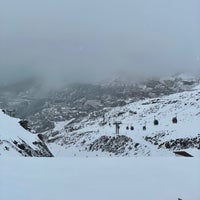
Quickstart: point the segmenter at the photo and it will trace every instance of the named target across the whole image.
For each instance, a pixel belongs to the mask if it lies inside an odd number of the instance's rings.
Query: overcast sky
[[[200,0],[28,0],[0,0],[0,80],[7,80],[26,77],[31,74],[39,74],[43,76],[47,79],[61,80],[65,78],[70,81],[84,80],[85,81],[97,80],[116,73],[124,72],[136,74],[154,74],[180,71],[184,70],[191,71],[197,71],[200,67]]]

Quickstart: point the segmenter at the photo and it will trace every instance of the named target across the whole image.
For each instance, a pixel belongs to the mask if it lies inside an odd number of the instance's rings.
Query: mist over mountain
[[[64,200],[68,199],[79,200],[120,200],[124,199],[147,200],[187,200],[200,200],[199,184],[200,152],[200,9],[200,0],[75,0],[0,0],[0,200],[7,200],[50,200],[55,199]],[[174,157],[191,157],[187,159],[178,159]],[[41,157],[35,159],[21,157]]]
[[[28,2],[24,0],[14,1],[8,1],[2,0],[0,8],[0,21],[1,25],[0,40],[0,108],[15,110],[17,117],[26,118],[32,122],[34,130],[41,131],[50,129],[54,126],[54,122],[75,118],[79,120],[94,111],[101,111],[105,108],[125,105],[125,104],[146,98],[152,98],[188,90],[199,83],[200,65],[200,42],[199,15],[200,2],[196,0],[188,2],[187,0],[165,1],[154,0],[150,2],[136,0],[100,2],[87,0],[63,1],[58,2],[46,0],[41,3],[39,0]],[[187,73],[185,77],[179,73]]]
[[[20,80],[33,76],[38,76],[49,84],[51,83],[60,84],[64,82],[95,82],[123,72],[142,76],[163,75],[173,74],[177,72],[183,72],[187,71],[197,73],[200,67],[200,46],[199,13],[200,2],[197,0],[190,1],[184,0],[162,2],[158,0],[147,2],[143,0],[129,1],[92,1],[88,0],[84,1],[79,0],[75,1],[48,1],[46,0],[41,3],[39,0],[28,2],[24,0],[15,1],[11,0],[2,0],[0,8],[0,21],[1,25],[0,42],[0,83],[14,82]]]

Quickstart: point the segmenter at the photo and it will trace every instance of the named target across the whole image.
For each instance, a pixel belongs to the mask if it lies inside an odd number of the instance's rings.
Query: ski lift
[[[132,125],[130,129],[133,131],[134,129],[134,125],[133,127]]]
[[[176,114],[176,116],[172,118],[172,122],[173,124],[177,124],[178,123],[177,116]]]
[[[143,131],[146,131],[146,121],[143,127]]]
[[[126,130],[129,130],[129,126],[128,127],[127,125]]]
[[[154,115],[154,124],[156,127],[159,123],[159,122],[155,117]]]

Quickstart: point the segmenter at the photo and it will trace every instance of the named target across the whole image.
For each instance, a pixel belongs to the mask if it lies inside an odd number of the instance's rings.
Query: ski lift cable
[[[188,108],[183,108],[183,109],[178,111],[178,112],[175,113],[177,118],[177,115],[181,113],[190,109],[190,107]],[[145,117],[145,124],[146,124],[148,120],[152,119],[152,116],[148,117],[143,116]],[[134,124],[132,123],[123,123],[122,121],[122,124],[130,126]],[[118,116],[114,117],[117,119],[117,122],[119,117]],[[155,117],[155,116],[154,115],[154,117]],[[140,121],[141,121],[141,120],[140,119]]]

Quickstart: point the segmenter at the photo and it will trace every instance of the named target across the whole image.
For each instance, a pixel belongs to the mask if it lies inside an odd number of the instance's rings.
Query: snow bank
[[[18,137],[24,140],[26,140],[26,142],[30,142],[30,143],[34,141],[35,140],[35,136],[30,134],[31,133],[27,131],[19,125],[19,123],[20,119],[14,118],[11,117],[5,114],[0,110],[0,139],[9,140],[15,138],[13,137]]]
[[[20,156],[19,152],[15,149],[13,145],[12,146],[14,140],[17,141],[22,140],[26,142],[30,147],[35,148],[33,144],[34,141],[36,141],[36,136],[27,131],[23,128],[21,127],[19,123],[20,119],[14,118],[11,117],[3,113],[1,109],[0,112],[0,156],[6,156],[4,157],[11,156]]]
[[[5,200],[11,200],[15,199],[26,200],[56,200],[54,199],[63,200],[69,199],[72,200],[145,200],[176,200],[180,198],[184,200],[200,200],[200,179],[200,159],[166,158],[140,158],[136,159],[130,158],[87,158],[47,159],[35,159],[21,158],[19,159],[0,159],[0,199]]]
[[[23,156],[52,156],[51,151],[50,153],[48,149],[46,146],[42,141],[38,139],[37,135],[35,135],[29,132],[22,127],[19,123],[20,119],[13,118],[5,114],[0,110],[0,156],[10,157]]]

